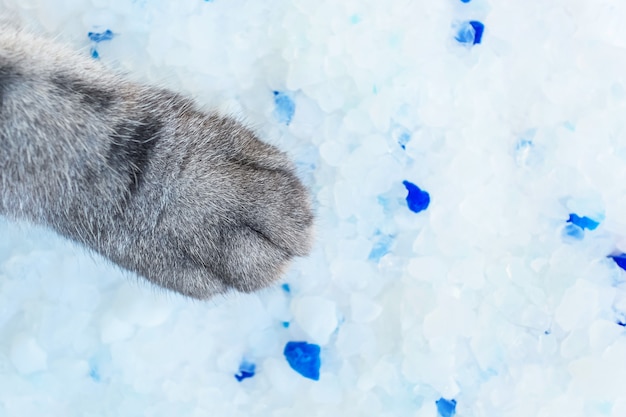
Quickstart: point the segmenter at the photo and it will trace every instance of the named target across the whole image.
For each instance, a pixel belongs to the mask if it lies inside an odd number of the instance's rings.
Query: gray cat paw
[[[203,299],[232,289],[249,292],[266,287],[281,277],[294,257],[307,255],[312,241],[313,218],[308,192],[298,178],[292,165],[284,153],[260,141],[250,132],[232,119],[212,116],[200,123],[206,130],[200,133],[193,129],[194,122],[184,138],[176,136],[160,138],[153,146],[154,155],[142,178],[142,185],[133,191],[136,210],[160,202],[161,207],[154,223],[153,236],[144,242],[153,242],[157,251],[138,259],[133,269],[155,283],[188,296]],[[150,250],[138,241],[139,253],[148,254]]]

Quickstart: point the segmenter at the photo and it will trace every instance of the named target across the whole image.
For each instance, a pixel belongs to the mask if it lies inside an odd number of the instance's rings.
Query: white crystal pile
[[[580,417],[626,417],[626,274],[612,257],[626,250],[626,1],[369,0],[0,0],[0,10],[12,10],[34,29],[63,41],[139,81],[162,85],[196,98],[201,105],[240,116],[259,132],[260,136],[290,153],[313,196],[317,215],[316,245],[310,257],[296,261],[281,285],[250,295],[231,295],[207,302],[192,301],[156,289],[48,231],[2,221],[0,225],[0,417],[59,416],[400,417]],[[282,351],[290,340],[321,346],[320,380],[306,378],[291,367]],[[411,211],[405,180],[429,194],[430,205]],[[87,33],[107,34],[113,35],[91,41]]]

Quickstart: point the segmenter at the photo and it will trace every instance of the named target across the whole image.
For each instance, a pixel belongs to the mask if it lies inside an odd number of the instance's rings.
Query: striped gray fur
[[[202,110],[191,100],[173,92],[132,82],[112,72],[99,63],[68,48],[10,25],[1,25],[0,30],[0,212],[5,216],[44,225],[108,258],[120,266],[137,274],[160,286],[201,300],[234,289],[247,292],[265,287],[279,278],[293,257],[306,255],[310,248],[313,220],[308,191],[297,177],[293,166],[284,153],[258,139],[253,132],[234,119]]]

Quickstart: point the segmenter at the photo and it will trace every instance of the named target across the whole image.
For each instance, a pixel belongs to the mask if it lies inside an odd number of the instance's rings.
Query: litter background
[[[571,1],[403,0],[272,0],[176,0],[3,0],[0,9],[15,12],[34,30],[50,35],[138,81],[162,85],[195,98],[200,105],[242,118],[269,142],[290,153],[314,198],[318,229],[313,255],[295,262],[282,283],[256,294],[223,296],[209,302],[191,301],[155,288],[44,229],[0,221],[0,416],[340,416],[413,417],[626,416],[626,257],[626,83],[626,3],[604,0]]]

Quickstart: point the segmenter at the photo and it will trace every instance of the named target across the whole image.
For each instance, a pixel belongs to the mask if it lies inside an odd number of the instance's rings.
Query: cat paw
[[[206,127],[208,134],[201,140],[180,141],[155,145],[155,153],[168,155],[167,161],[179,161],[170,169],[164,168],[168,163],[155,161],[144,175],[144,184],[140,192],[136,192],[135,205],[140,210],[142,199],[158,197],[162,204],[149,239],[137,239],[140,252],[149,254],[133,269],[156,284],[194,298],[203,299],[231,290],[250,292],[266,287],[281,277],[294,257],[307,255],[311,247],[314,217],[311,207],[309,193],[297,176],[294,168],[286,155],[272,146],[258,140],[253,133],[231,119],[212,117]],[[195,132],[187,132],[192,138]]]

